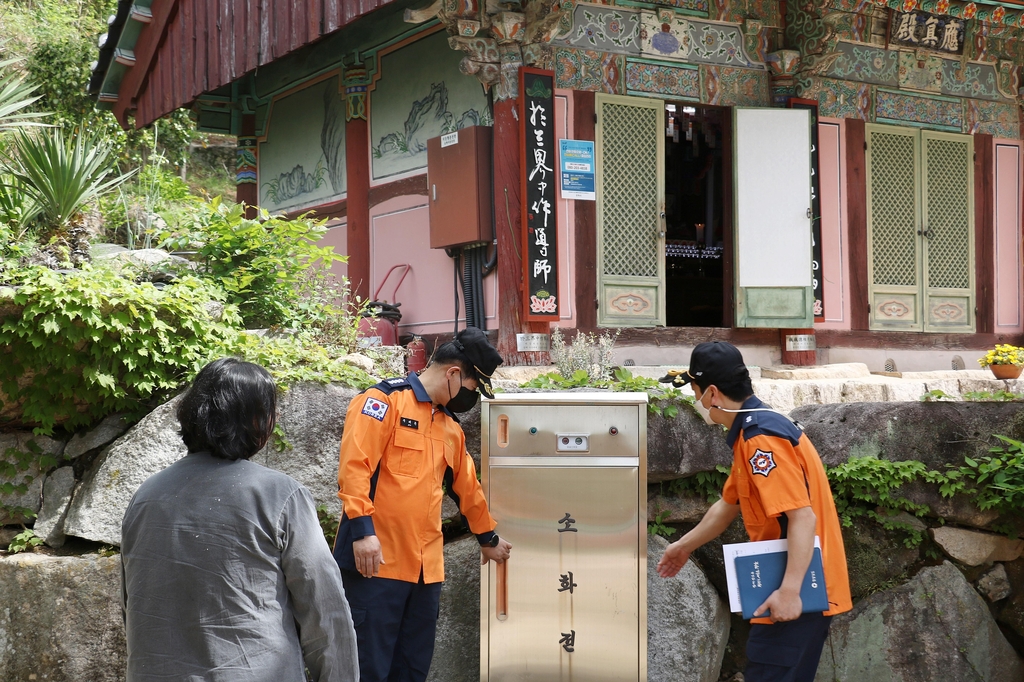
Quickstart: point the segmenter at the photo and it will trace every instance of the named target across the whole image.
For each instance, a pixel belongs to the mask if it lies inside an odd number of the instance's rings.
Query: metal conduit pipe
[[[463,249],[462,286],[463,298],[465,306],[466,318],[466,327],[477,327],[475,297],[473,275],[473,264],[475,257],[473,248]]]

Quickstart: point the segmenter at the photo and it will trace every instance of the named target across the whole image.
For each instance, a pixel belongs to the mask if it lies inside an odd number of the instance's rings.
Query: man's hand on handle
[[[380,565],[386,563],[383,558],[380,541],[375,535],[369,535],[353,542],[353,552],[357,571],[366,578],[371,578],[378,575]]]
[[[492,560],[500,564],[507,560],[510,555],[510,551],[512,547],[511,543],[504,539],[500,539],[497,547],[481,547],[481,565],[485,565]]]

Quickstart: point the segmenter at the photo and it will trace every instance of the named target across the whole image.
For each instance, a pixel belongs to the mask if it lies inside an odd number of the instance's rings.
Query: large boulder
[[[717,465],[731,465],[732,453],[726,442],[723,427],[706,425],[693,409],[684,404],[674,403],[679,407],[675,417],[666,417],[648,414],[647,436],[648,452],[648,481],[655,482],[685,477],[704,471],[713,471]]]
[[[119,545],[121,538],[121,523],[129,502],[137,489],[149,476],[162,470],[185,455],[187,450],[179,434],[179,426],[175,413],[180,397],[176,397],[153,411],[121,437],[104,449],[83,478],[82,484],[73,499],[65,520],[65,534],[111,545]]]
[[[130,499],[145,480],[184,456],[187,450],[181,439],[175,411],[180,398],[175,398],[153,411],[126,433],[104,449],[85,475],[68,511],[65,523],[65,534],[112,545],[119,545],[122,518]],[[342,386],[300,382],[281,393],[278,406],[280,434],[271,439],[266,448],[253,457],[253,461],[288,474],[309,488],[317,503],[326,505],[332,514],[340,513],[337,480],[339,449],[347,406],[357,391]]]
[[[726,645],[729,638],[730,618],[727,604],[722,600],[715,588],[696,564],[690,561],[674,578],[664,579],[657,575],[656,566],[668,544],[664,537],[650,536],[647,563],[648,604],[647,617],[648,641],[648,681],[653,682],[714,682],[718,680]]]
[[[480,548],[475,536],[467,536],[444,546],[445,582],[441,595],[434,654],[427,682],[478,682],[480,678]]]
[[[870,455],[893,461],[920,460],[932,469],[944,470],[947,463],[961,463],[964,457],[982,457],[988,455],[996,433],[1020,440],[1024,438],[1024,414],[1019,403],[973,402],[883,402],[877,403],[806,405],[792,411],[789,416],[800,422],[826,464],[833,466],[843,463],[853,457]]]
[[[1003,435],[1016,439],[1024,439],[1024,414],[1019,403],[975,402],[908,402],[808,405],[796,409],[789,415],[802,425],[826,465],[835,466],[857,457],[871,456],[891,461],[921,460],[930,470],[945,472],[949,465],[961,466],[965,457],[977,458],[990,456],[989,449],[999,442],[995,435]],[[948,522],[972,527],[987,528],[999,518],[999,511],[979,509],[973,497],[966,495],[942,496],[938,485],[918,480],[903,485],[898,493],[913,503],[927,505],[930,516],[942,518]]]
[[[0,679],[13,681],[44,680],[51,682],[123,682],[126,662],[126,647],[121,608],[120,557],[102,557],[95,555],[76,557],[56,557],[32,554],[0,557]]]
[[[1018,682],[1024,678],[1024,663],[1004,637],[982,598],[950,562],[925,568],[909,582],[899,587],[875,594],[860,602],[852,611],[835,617],[831,629],[831,651],[822,656],[816,679],[823,682],[835,680],[984,680],[988,682]]]
[[[325,504],[333,515],[340,514],[341,508],[338,492],[338,473],[340,445],[348,404],[358,391],[335,384],[299,383],[280,393],[278,400],[278,424],[283,434],[283,441],[273,439],[252,461],[288,474],[307,487],[318,504]]]
[[[42,502],[42,491],[45,471],[40,465],[39,454],[58,459],[64,448],[64,442],[47,437],[35,435],[29,432],[11,432],[0,434],[0,470],[7,469],[14,473],[10,476],[0,473],[0,484],[9,483],[19,487],[25,485],[25,490],[18,490],[8,493],[0,492],[0,525],[30,523],[32,518],[39,513]]]

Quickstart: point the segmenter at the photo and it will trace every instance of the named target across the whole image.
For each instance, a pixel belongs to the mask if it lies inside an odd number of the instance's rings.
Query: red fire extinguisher
[[[407,359],[407,367],[409,372],[418,372],[424,369],[427,364],[427,358],[426,345],[422,339],[418,336],[414,336],[413,340],[406,346],[409,351]]]

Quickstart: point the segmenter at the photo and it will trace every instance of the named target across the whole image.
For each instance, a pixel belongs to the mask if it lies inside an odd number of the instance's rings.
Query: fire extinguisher
[[[418,372],[422,370],[426,367],[427,361],[426,345],[422,339],[418,336],[414,336],[413,340],[406,346],[409,351],[407,362],[407,367],[409,372]]]

